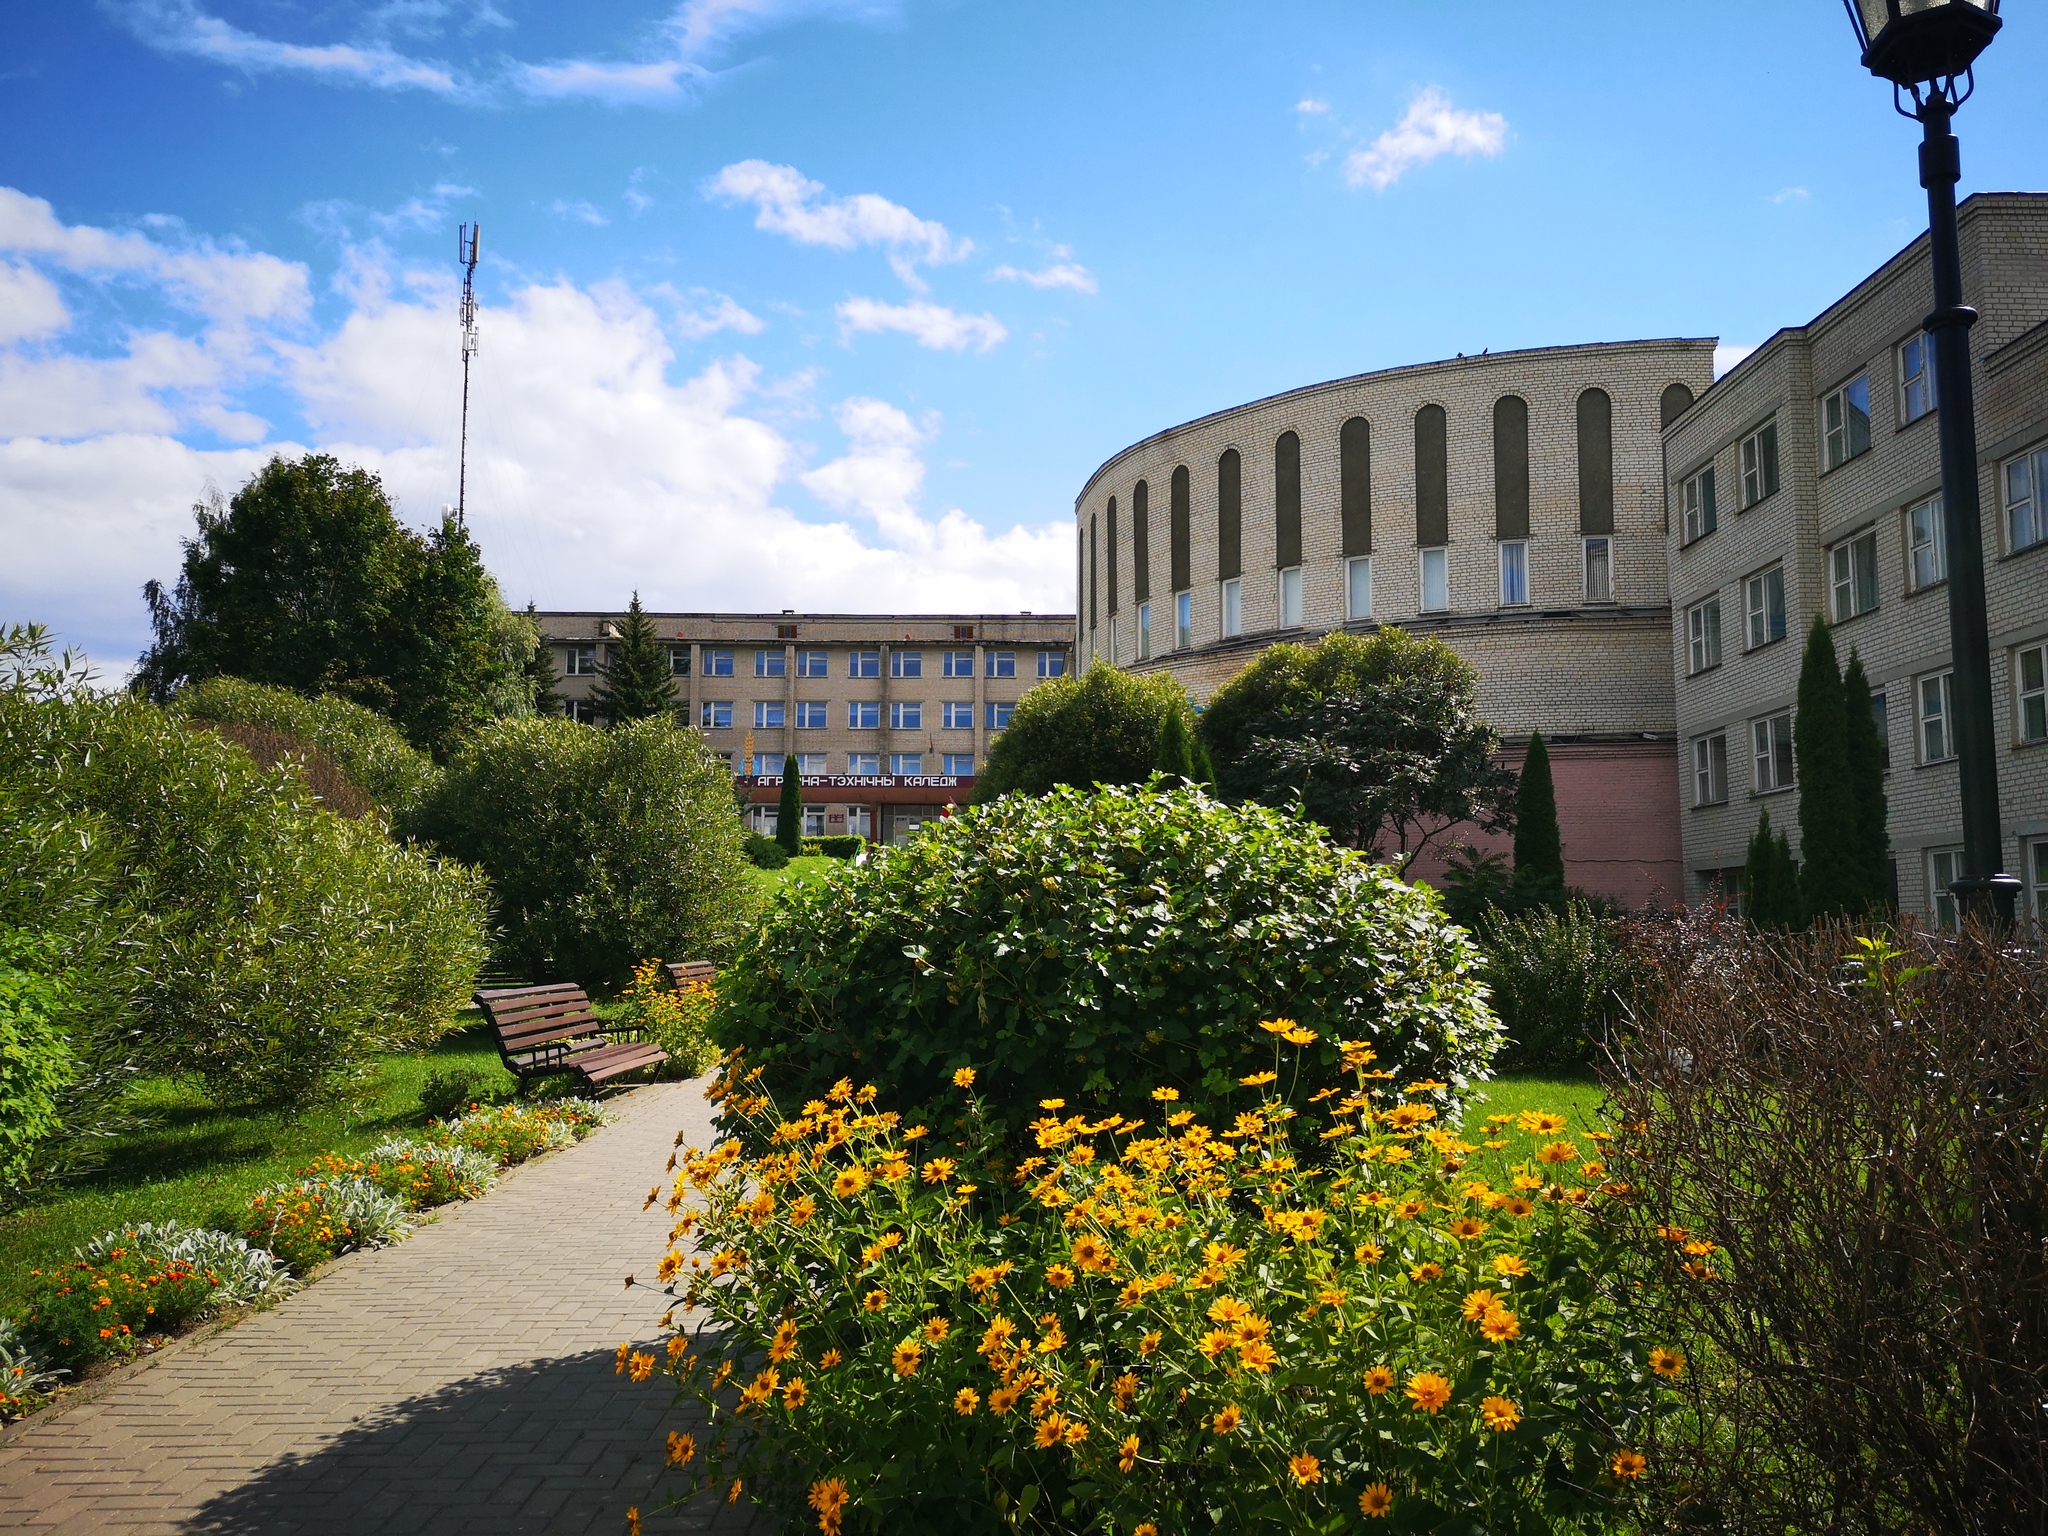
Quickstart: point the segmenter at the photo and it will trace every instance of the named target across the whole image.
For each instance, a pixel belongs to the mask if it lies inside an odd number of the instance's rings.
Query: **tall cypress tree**
[[[1891,900],[1887,828],[1888,806],[1884,785],[1885,743],[1873,706],[1873,695],[1860,657],[1853,648],[1843,685],[1845,714],[1848,781],[1856,828],[1856,850],[1859,858],[1861,899],[1853,911],[1880,912],[1888,906]]]
[[[1194,754],[1184,709],[1168,707],[1161,722],[1155,766],[1159,772],[1175,777],[1185,784],[1195,782],[1197,775]]]
[[[633,595],[617,641],[611,646],[592,697],[593,708],[609,723],[614,725],[659,715],[675,708],[674,686],[666,647],[661,643],[651,619],[646,616],[636,591]]]
[[[784,758],[776,837],[778,844],[793,857],[802,852],[802,798],[800,760],[793,752]]]
[[[1565,873],[1552,774],[1546,744],[1540,731],[1533,732],[1518,781],[1514,843],[1514,878],[1517,901],[1529,905],[1545,905],[1565,899]]]
[[[1805,925],[1804,905],[1799,890],[1798,876],[1785,833],[1773,833],[1767,808],[1761,813],[1758,828],[1749,843],[1744,875],[1744,916],[1756,928],[1785,932]]]
[[[1843,684],[1829,627],[1818,614],[1809,633],[1798,687],[1794,733],[1803,859],[1800,884],[1809,918],[1852,915],[1864,909],[1865,861],[1859,851],[1858,821],[1852,793]]]

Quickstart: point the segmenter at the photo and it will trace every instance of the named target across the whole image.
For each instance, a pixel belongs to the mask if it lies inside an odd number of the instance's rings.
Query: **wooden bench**
[[[479,989],[473,999],[490,1025],[505,1066],[518,1079],[522,1091],[531,1078],[562,1074],[574,1075],[592,1090],[626,1074],[665,1064],[670,1058],[660,1046],[645,1041],[617,1039],[614,1027],[595,1017],[584,989],[572,983]]]
[[[716,967],[709,961],[681,961],[677,962],[666,962],[664,967],[673,987],[680,989],[690,983],[711,983],[716,977]]]

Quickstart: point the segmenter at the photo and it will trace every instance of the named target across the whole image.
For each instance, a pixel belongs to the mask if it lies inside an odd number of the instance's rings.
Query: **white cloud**
[[[557,216],[592,226],[606,226],[610,220],[596,207],[587,201],[574,201],[557,198],[550,206],[550,211]]]
[[[1382,192],[1396,183],[1406,172],[1448,153],[1464,157],[1499,155],[1505,146],[1508,124],[1499,113],[1466,111],[1456,107],[1433,85],[1415,94],[1398,126],[1380,135],[1371,145],[1352,152],[1345,161],[1345,177],[1350,186],[1370,185]]]
[[[1315,115],[1326,114],[1330,110],[1328,101],[1312,98],[1307,98],[1298,102],[1294,109],[1297,113],[1308,115]]]
[[[892,268],[908,284],[921,293],[926,287],[914,270],[915,263],[938,264],[962,260],[974,250],[971,240],[954,240],[940,222],[917,218],[911,211],[876,194],[863,193],[840,199],[831,198],[823,184],[809,180],[793,167],[754,159],[727,165],[706,184],[706,195],[730,202],[751,202],[756,208],[756,228],[785,234],[797,242],[846,251],[869,245],[887,247]]]
[[[641,63],[611,63],[589,60],[571,60],[542,65],[522,64],[515,67],[514,81],[525,94],[542,99],[586,98],[614,105],[670,104],[682,97],[685,80],[703,79],[705,72],[682,60],[673,58]]]
[[[1717,380],[1731,370],[1757,349],[1756,344],[1719,344],[1714,348],[1713,359],[1714,376]]]
[[[1790,203],[1802,203],[1810,200],[1811,193],[1805,187],[1789,186],[1772,195],[1768,200],[1777,205],[1784,205]]]
[[[728,295],[695,288],[691,295],[702,303],[694,305],[676,296],[675,330],[686,340],[701,340],[722,331],[731,330],[746,335],[756,335],[766,329],[766,323],[741,306]]]
[[[388,89],[416,89],[447,96],[464,95],[468,88],[445,66],[399,53],[377,41],[302,46],[253,35],[201,10],[194,0],[128,0],[111,8],[142,41],[165,52],[197,57],[252,73],[299,72],[345,83]]]
[[[1019,281],[1037,289],[1068,288],[1091,295],[1098,291],[1097,279],[1085,266],[1070,262],[1057,262],[1035,272],[1006,264],[991,270],[987,277],[993,281]]]
[[[9,342],[45,335],[62,329],[69,323],[69,312],[57,287],[31,266],[0,262],[0,342]]]
[[[856,297],[835,306],[843,338],[856,334],[890,332],[911,336],[920,346],[935,350],[963,351],[971,348],[986,353],[1008,337],[1007,329],[992,315],[968,315],[922,299],[895,306],[876,299]]]

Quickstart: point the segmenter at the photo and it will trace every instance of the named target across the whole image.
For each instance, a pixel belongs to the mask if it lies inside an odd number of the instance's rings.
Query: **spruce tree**
[[[1755,928],[1774,931],[1789,931],[1804,926],[1804,909],[1798,886],[1798,876],[1785,833],[1773,833],[1767,808],[1761,813],[1758,827],[1749,844],[1744,874],[1744,915]]]
[[[1545,740],[1540,732],[1533,732],[1519,778],[1516,805],[1516,827],[1513,846],[1516,902],[1526,906],[1549,905],[1563,901],[1565,894],[1565,875],[1552,774]]]
[[[1185,713],[1181,708],[1170,708],[1165,711],[1160,728],[1155,766],[1158,771],[1177,779],[1184,785],[1196,780],[1196,765]]]
[[[1218,794],[1215,769],[1206,746],[1197,736],[1194,746],[1194,765],[1197,781],[1213,795]]]
[[[531,699],[534,713],[541,716],[562,714],[566,699],[556,685],[556,670],[553,649],[541,632],[536,606],[529,600],[524,616],[533,633],[533,646],[522,667],[525,686]]]
[[[1860,899],[1852,912],[1882,912],[1891,899],[1887,827],[1888,807],[1884,784],[1885,741],[1873,708],[1873,696],[1860,656],[1853,649],[1844,680],[1848,780],[1856,827],[1855,845],[1860,867]]]
[[[664,714],[676,705],[667,647],[659,641],[654,625],[642,608],[636,591],[633,595],[617,641],[611,647],[600,672],[599,684],[592,694],[592,707],[609,723],[614,725]]]
[[[784,757],[776,836],[777,843],[793,858],[802,852],[802,798],[800,760],[796,754],[789,754]]]
[[[1858,850],[1858,829],[1851,787],[1843,683],[1829,628],[1823,618],[1817,615],[1808,637],[1797,694],[1794,739],[1803,855],[1801,886],[1806,912],[1813,918],[1850,915],[1863,909],[1863,861]]]

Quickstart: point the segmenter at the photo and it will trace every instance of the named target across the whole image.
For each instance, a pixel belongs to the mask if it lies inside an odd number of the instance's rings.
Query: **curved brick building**
[[[1172,427],[1118,452],[1093,474],[1078,496],[1078,660],[1174,673],[1203,701],[1269,644],[1391,624],[1441,638],[1478,668],[1480,705],[1516,759],[1533,729],[1551,744],[1568,875],[1575,884],[1630,904],[1683,896],[1670,608],[1667,587],[1663,428],[1714,382],[1710,337],[1542,348],[1390,369],[1293,390]]]

